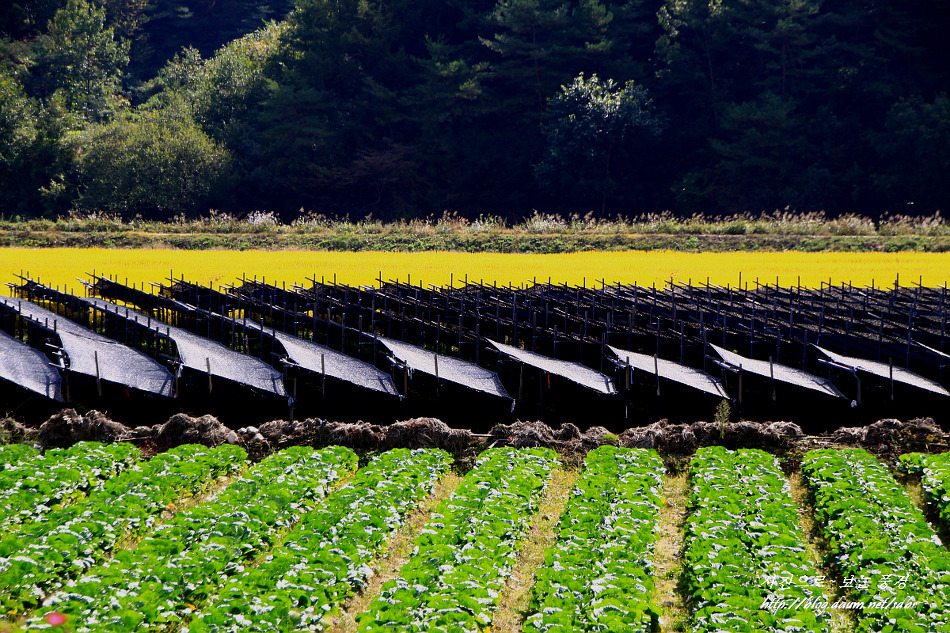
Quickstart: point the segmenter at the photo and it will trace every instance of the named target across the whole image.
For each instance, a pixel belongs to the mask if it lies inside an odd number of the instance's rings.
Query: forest
[[[950,4],[943,0],[166,0],[8,0],[0,4],[0,216],[10,219],[104,213],[129,219],[182,220],[217,210],[238,214],[270,210],[287,222],[302,214],[406,220],[450,212],[474,219],[483,214],[516,220],[537,212],[610,217],[651,212],[722,214],[776,211],[924,215],[947,209],[950,191]]]

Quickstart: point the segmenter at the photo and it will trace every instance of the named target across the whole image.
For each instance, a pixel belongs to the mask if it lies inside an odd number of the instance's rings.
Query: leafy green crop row
[[[655,451],[619,448],[605,444],[588,454],[584,473],[575,488],[558,525],[556,542],[545,554],[544,564],[535,575],[534,597],[524,631],[529,632],[605,631],[646,632],[659,630],[659,610],[650,602],[653,586],[652,569],[664,469],[662,461]]]
[[[0,527],[6,532],[18,529],[17,525],[37,519],[54,507],[68,504],[100,485],[106,480],[134,465],[142,453],[130,444],[114,444],[108,445],[90,442],[79,442],[67,450],[54,449],[39,457],[9,464],[0,471]]]
[[[851,586],[849,601],[863,603],[857,632],[901,632],[924,633],[950,632],[950,554],[943,548],[937,535],[882,462],[861,449],[811,450],[802,464],[802,473],[807,479],[814,498],[816,519],[829,543],[833,560],[846,584]]]
[[[542,497],[557,459],[556,454],[548,449],[524,449],[498,448],[484,452],[454,494],[434,510],[429,521],[415,541],[414,555],[400,570],[399,577],[384,584],[381,593],[358,619],[360,633],[401,631],[454,632],[476,631],[489,626],[501,591]]]
[[[16,614],[39,604],[45,594],[102,560],[104,556],[120,539],[141,534],[152,527],[166,507],[186,495],[195,493],[221,475],[233,472],[245,462],[246,454],[243,449],[230,445],[212,449],[197,445],[183,445],[138,464],[104,483],[101,487],[75,503],[52,511],[40,520],[24,526],[20,532],[0,538],[0,606],[7,614]]]
[[[330,615],[356,587],[362,586],[373,572],[369,565],[384,549],[409,512],[430,493],[435,483],[449,470],[450,456],[443,451],[395,449],[379,456],[357,474],[353,482],[328,497],[320,507],[305,516],[298,527],[260,565],[230,579],[221,592],[219,601],[194,619],[187,629],[193,633],[232,633],[267,631],[324,630]]]
[[[950,453],[934,454],[927,454],[916,453],[901,455],[898,466],[900,470],[918,475],[929,504],[936,508],[940,521],[945,528],[950,528]]]
[[[775,457],[758,450],[730,451],[721,447],[707,447],[699,450],[691,463],[692,490],[689,500],[690,515],[685,530],[686,547],[684,561],[687,597],[694,611],[693,631],[700,633],[728,630],[734,633],[775,630],[790,631],[823,631],[828,629],[816,609],[802,608],[794,600],[815,600],[824,602],[816,568],[808,559],[797,508],[789,495],[789,486]]]
[[[0,446],[0,472],[7,466],[14,464],[24,463],[39,456],[39,450],[33,446],[26,444],[11,444]]]
[[[291,447],[264,460],[210,501],[178,514],[132,550],[119,551],[107,564],[96,567],[67,587],[67,592],[53,595],[45,604],[40,616],[52,611],[63,613],[76,623],[75,632],[106,631],[110,633],[158,631],[189,616],[232,575],[242,572],[246,562],[271,547],[283,532],[293,527],[301,516],[312,509],[324,498],[335,481],[356,468],[357,456],[349,449],[334,447],[317,451],[304,447]],[[27,623],[30,630],[42,630],[45,625],[41,616]]]

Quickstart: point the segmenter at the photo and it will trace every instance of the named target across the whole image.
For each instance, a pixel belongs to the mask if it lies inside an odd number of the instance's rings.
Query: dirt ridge
[[[233,431],[209,414],[196,418],[178,413],[162,424],[130,428],[95,410],[82,415],[73,409],[63,409],[35,428],[11,419],[0,420],[0,440],[7,442],[32,442],[42,448],[67,447],[79,441],[134,442],[147,453],[158,453],[181,444],[198,443],[213,447],[226,443],[243,446],[254,460],[293,445],[323,446],[340,444],[365,453],[396,448],[440,448],[452,454],[460,466],[470,463],[479,452],[490,446],[549,447],[560,452],[568,464],[582,461],[587,452],[603,444],[655,449],[671,459],[690,455],[701,446],[720,445],[729,448],[759,448],[791,457],[813,448],[839,446],[860,446],[886,458],[909,452],[943,452],[949,449],[950,435],[928,417],[909,420],[883,419],[863,427],[844,427],[827,436],[806,436],[798,425],[788,422],[698,422],[674,425],[663,419],[645,426],[629,428],[618,435],[599,425],[584,430],[567,422],[555,428],[537,420],[495,425],[487,435],[474,434],[469,430],[452,428],[436,418],[416,418],[382,426],[365,422],[343,423],[312,418],[300,421],[273,420],[258,427],[248,426]]]

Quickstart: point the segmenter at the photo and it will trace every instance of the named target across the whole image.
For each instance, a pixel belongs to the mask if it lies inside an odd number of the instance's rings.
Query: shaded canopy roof
[[[213,341],[110,302],[94,298],[80,298],[85,302],[103,311],[112,312],[129,319],[137,319],[139,324],[166,336],[175,342],[183,366],[196,371],[203,372],[260,390],[282,396],[287,396],[281,373],[259,359],[232,350],[220,343]]]
[[[565,378],[575,383],[603,394],[613,394],[617,393],[613,380],[608,376],[579,363],[556,359],[497,342],[490,339],[485,339],[493,346],[504,354],[522,363]]]
[[[62,381],[60,373],[51,365],[45,355],[0,330],[0,378],[53,400],[60,402],[64,402],[61,389]]]
[[[777,363],[747,358],[714,345],[710,344],[719,356],[728,364],[747,372],[808,389],[824,393],[831,396],[845,398],[835,385],[828,380],[798,369]]]
[[[143,353],[108,338],[28,301],[0,296],[0,303],[8,310],[19,313],[24,317],[45,325],[50,329],[55,328],[69,363],[69,371],[163,396],[173,397],[174,377],[164,366]]]
[[[419,347],[384,337],[377,337],[378,341],[388,349],[396,359],[411,369],[455,383],[477,391],[507,399],[511,399],[496,373],[469,362],[453,357],[436,354]]]
[[[620,349],[607,345],[608,349],[622,361],[628,364],[635,369],[649,373],[721,398],[729,398],[722,384],[718,379],[703,371],[682,364],[656,357]]]
[[[289,359],[304,369],[321,374],[325,371],[326,375],[358,386],[399,397],[399,395],[390,375],[378,369],[373,365],[347,355],[328,347],[278,331],[265,331],[266,335],[274,337],[283,347]],[[249,326],[261,328],[260,324],[247,320]]]
[[[261,324],[250,319],[243,319],[243,324],[260,331],[263,335],[277,340],[285,350],[289,359],[305,370],[320,373],[326,372],[327,376],[361,387],[395,396],[399,395],[390,375],[379,370],[373,365],[348,356],[331,348],[281,332],[264,328]],[[139,305],[155,302],[185,312],[193,311],[204,312],[204,310],[175,299],[159,295],[152,295],[100,278],[95,285],[98,292],[108,292],[113,295],[122,297]],[[175,282],[178,287],[218,295],[226,300],[228,296],[209,289],[182,281]],[[212,312],[207,313],[215,318],[229,319]],[[169,326],[164,326],[159,331],[165,332]],[[240,358],[251,358],[241,354]]]
[[[813,346],[836,364],[875,375],[887,379],[892,377],[894,381],[912,386],[941,395],[950,396],[949,392],[940,384],[903,368],[885,363],[841,355],[817,346]]]

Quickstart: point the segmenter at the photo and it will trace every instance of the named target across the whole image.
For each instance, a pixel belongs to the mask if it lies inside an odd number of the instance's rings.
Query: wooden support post
[[[292,394],[289,400],[289,419],[292,423],[294,419],[294,406],[296,398],[296,376],[294,376],[292,380]]]
[[[519,401],[523,400],[524,376],[524,363],[519,363],[520,370],[519,381],[518,399]]]
[[[516,347],[520,347],[518,339],[518,325],[516,307],[517,301],[517,297],[514,295],[512,305],[512,314],[513,334],[513,338],[510,344]]]
[[[96,373],[97,391],[100,398],[102,395],[102,387],[100,369],[98,354],[98,350],[94,350],[94,357]]]
[[[774,365],[773,358],[771,355],[769,358],[770,373],[771,385],[771,396],[773,403],[777,401],[777,394],[775,381],[774,374]]]
[[[703,350],[703,370],[708,372],[708,357],[707,346],[708,348],[707,339],[707,333],[704,327],[701,324],[701,334]]]
[[[894,401],[894,372],[893,357],[889,357],[889,369],[890,397],[890,401]]]
[[[741,405],[743,402],[743,371],[741,363],[738,370],[738,403]]]
[[[912,337],[911,337],[913,326],[913,311],[908,314],[908,323],[906,331],[906,357],[905,368],[910,369],[910,365],[912,342]]]
[[[803,352],[802,355],[802,369],[807,370],[807,352],[809,343],[808,338],[809,333],[808,330],[804,330]]]
[[[475,335],[476,339],[475,350],[475,363],[478,364],[480,359],[480,343],[481,339],[480,332],[480,320],[479,316],[476,311],[476,318]]]
[[[358,318],[358,330],[359,334],[357,337],[357,357],[362,361],[362,349],[363,317],[361,311]]]
[[[544,388],[545,381],[544,378],[544,372],[542,371],[539,376],[539,417],[543,417],[543,410]]]

